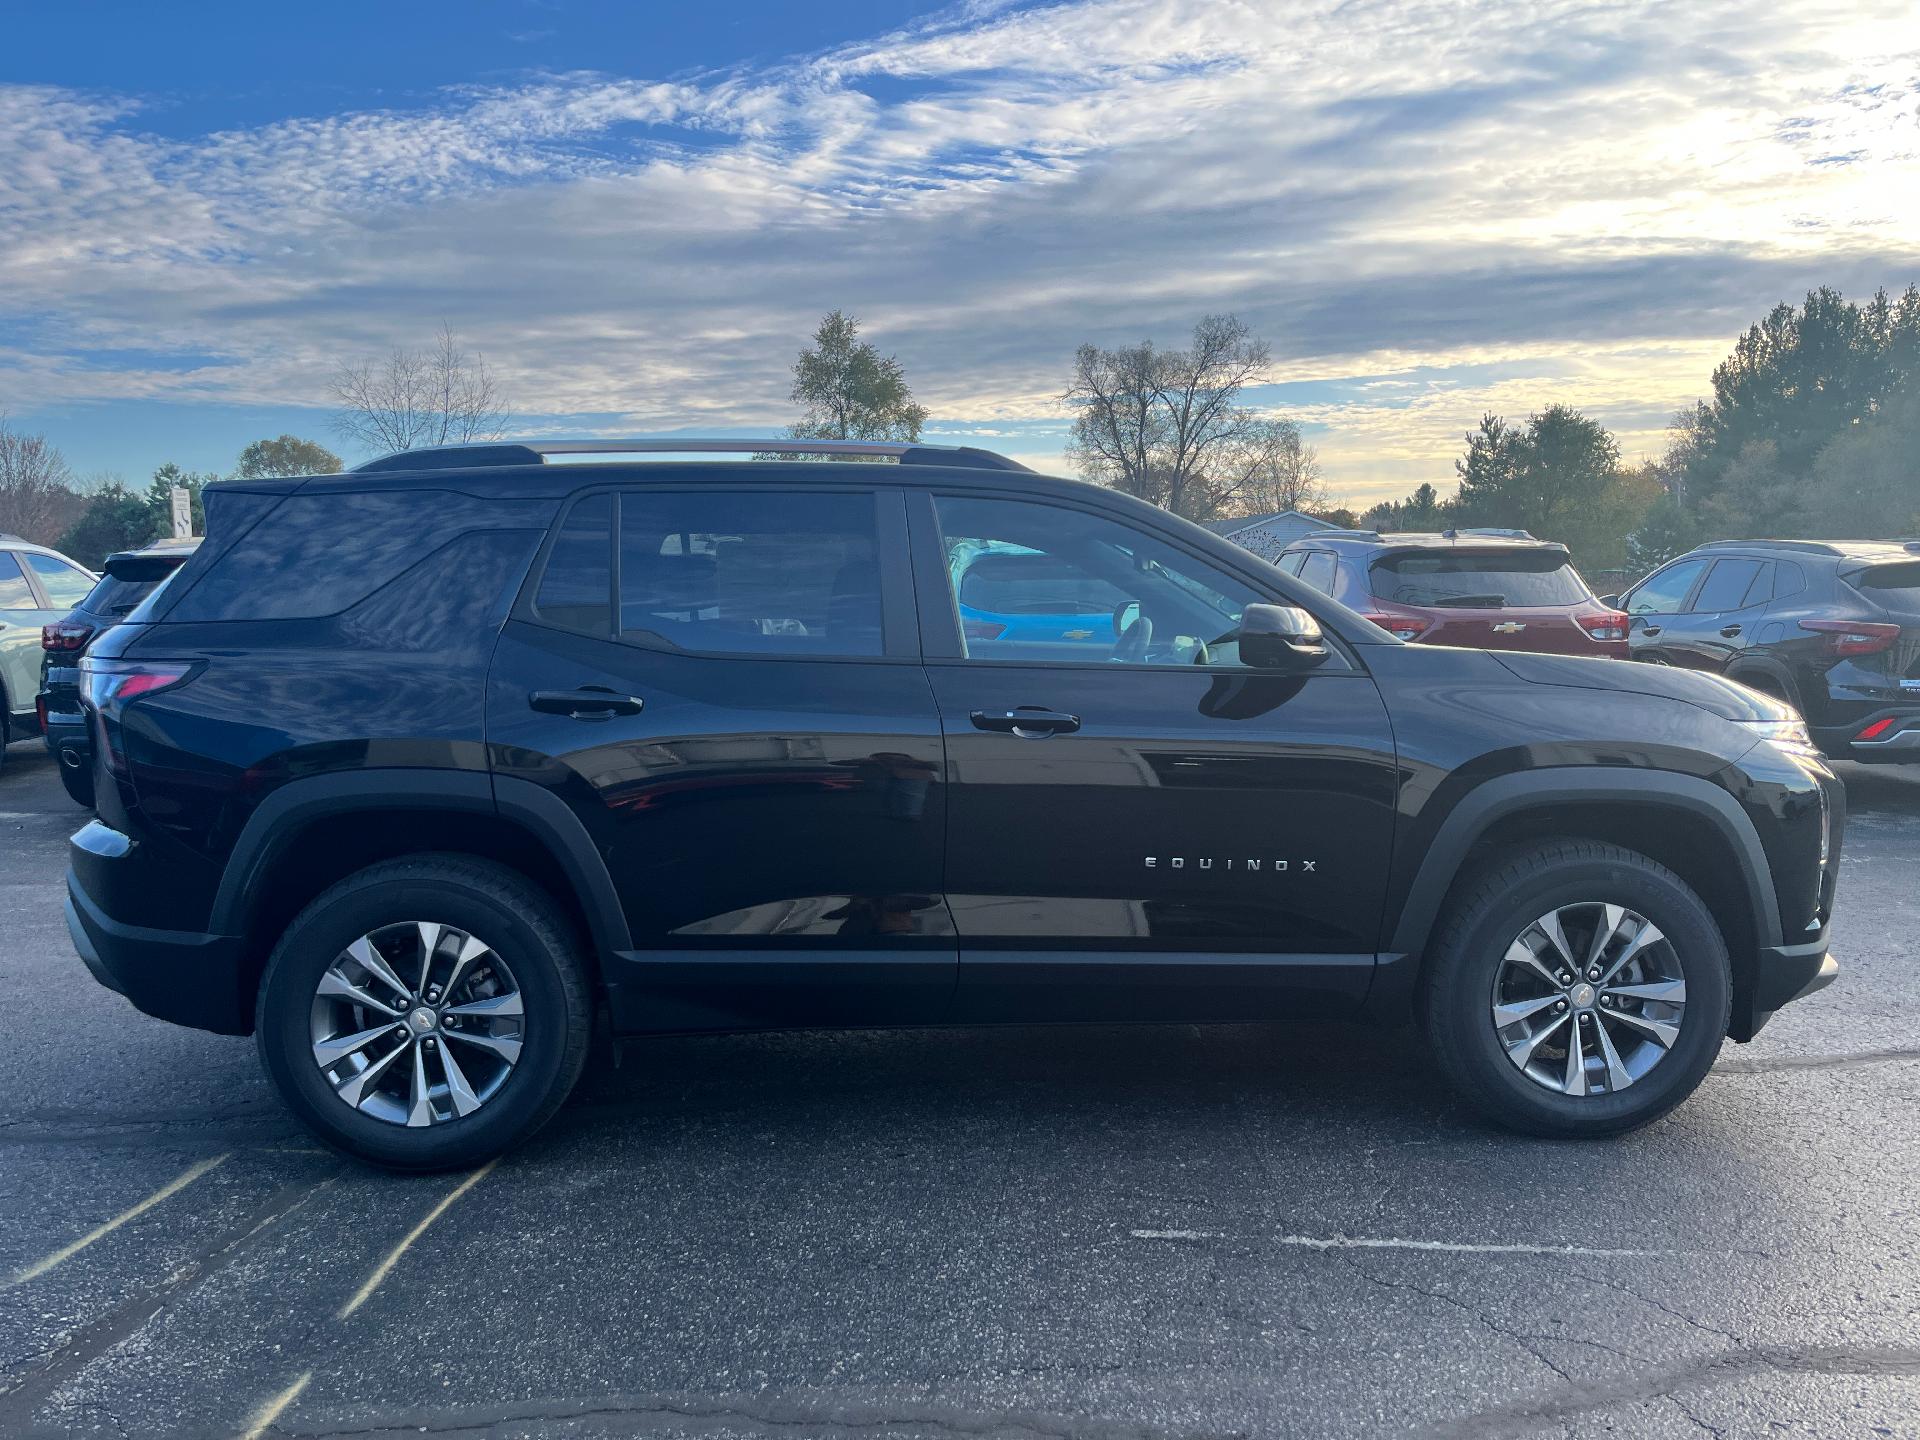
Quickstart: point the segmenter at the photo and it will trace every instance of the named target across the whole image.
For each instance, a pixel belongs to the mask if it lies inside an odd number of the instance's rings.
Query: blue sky
[[[1630,456],[1650,454],[1746,322],[1821,282],[1858,294],[1920,280],[1920,27],[1901,3],[1417,3],[1413,0],[1063,0],[1059,3],[609,4],[565,0],[374,4],[0,5],[0,412],[57,442],[78,472],[142,477],[163,460],[223,471],[247,441],[288,430],[331,442],[328,383],[341,366],[428,341],[443,320],[497,371],[522,430],[540,433],[758,433],[788,422],[787,366],[820,312],[843,306],[904,362],[941,438],[995,446],[1058,469],[1066,420],[1058,398],[1079,342],[1178,341],[1203,313],[1235,310],[1273,345],[1273,374],[1248,398],[1307,427],[1337,495],[1362,502],[1447,478],[1462,435],[1486,408],[1514,415],[1564,400],[1612,425]]]

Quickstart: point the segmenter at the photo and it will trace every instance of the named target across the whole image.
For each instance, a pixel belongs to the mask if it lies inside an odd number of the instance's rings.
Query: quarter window
[[[96,582],[76,567],[51,556],[28,552],[23,556],[38,576],[52,608],[59,609],[70,609],[82,602]]]
[[[1074,509],[1017,501],[944,496],[936,501],[949,586],[967,659],[1142,664],[1239,664],[1232,638],[1244,607],[1264,598],[1241,582],[1143,531]]]
[[[585,498],[571,509],[550,550],[533,607],[542,619],[552,624],[603,637],[611,632],[613,497],[608,493]]]
[[[635,492],[621,495],[619,526],[620,587],[618,625],[621,637],[694,651],[742,654],[876,656],[883,653],[882,606],[873,496],[867,493]]]

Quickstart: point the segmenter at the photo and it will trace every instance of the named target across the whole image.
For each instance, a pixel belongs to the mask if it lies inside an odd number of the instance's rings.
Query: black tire
[[[319,1138],[338,1150],[384,1168],[417,1172],[469,1167],[499,1155],[528,1137],[550,1118],[575,1086],[591,1040],[591,991],[577,938],[549,896],[514,871],[489,861],[456,855],[423,855],[378,864],[338,882],[305,908],[287,927],[268,963],[256,1004],[256,1040],[264,1067],[282,1097]],[[523,1047],[499,1091],[471,1114],[417,1128],[388,1122],[343,1103],[313,1059],[310,1020],[319,979],[347,945],[383,926],[414,920],[436,921],[484,938],[512,971],[524,1003]]]
[[[1464,880],[1452,898],[1429,951],[1422,1006],[1425,1027],[1440,1067],[1458,1092],[1489,1119],[1514,1131],[1550,1137],[1603,1137],[1642,1127],[1669,1112],[1691,1094],[1712,1066],[1727,1032],[1731,1000],[1731,977],[1725,941],[1709,909],[1677,875],[1644,855],[1602,842],[1560,839],[1501,857]],[[1594,901],[1617,903],[1649,919],[1665,934],[1687,987],[1679,1037],[1640,1079],[1614,1093],[1575,1095],[1555,1092],[1529,1077],[1509,1059],[1490,1014],[1495,982],[1506,949],[1532,922],[1556,908]]]

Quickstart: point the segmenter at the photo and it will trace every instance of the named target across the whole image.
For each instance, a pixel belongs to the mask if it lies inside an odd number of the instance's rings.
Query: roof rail
[[[11,532],[0,532],[0,542],[15,542],[24,544],[30,542],[26,542],[23,537]]]
[[[724,438],[532,440],[429,447],[392,453],[357,466],[354,473],[542,464],[555,455],[683,454],[688,453],[791,454],[892,460],[900,464],[1027,472],[1028,467],[997,453],[972,447],[923,445],[916,443],[775,438]]]
[[[1695,548],[1699,549],[1716,548],[1747,548],[1762,547],[1833,556],[1839,556],[1845,553],[1834,544],[1820,541],[1784,539],[1755,538],[1751,539],[1725,539],[1704,542]]]
[[[1380,538],[1382,533],[1378,530],[1358,528],[1330,528],[1321,530],[1306,532],[1297,539],[1313,538],[1317,540],[1330,538],[1351,537]]]
[[[1452,539],[1464,536],[1534,540],[1538,538],[1525,529],[1501,527],[1452,527],[1441,532],[1442,537]]]

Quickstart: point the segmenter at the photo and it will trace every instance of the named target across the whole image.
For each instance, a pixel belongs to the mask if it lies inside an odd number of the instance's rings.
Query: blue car
[[[1116,640],[1116,614],[1131,601],[1119,588],[1045,553],[991,541],[956,545],[948,559],[968,654],[979,658],[1032,656],[1019,646],[1039,641],[1057,645],[1063,657],[1106,659],[1112,655]]]

